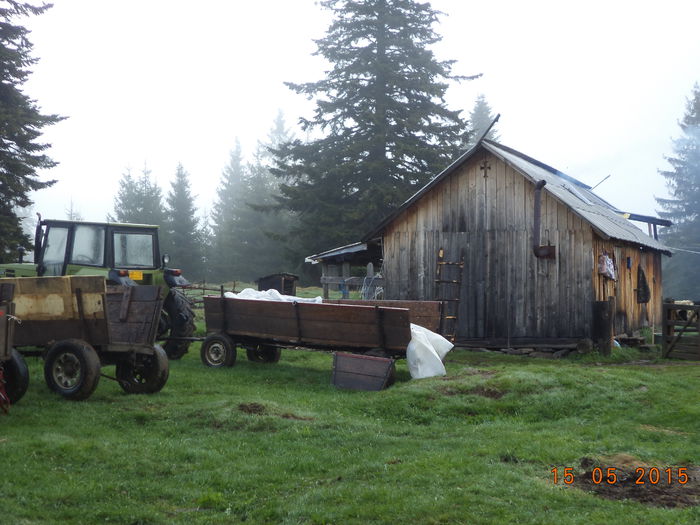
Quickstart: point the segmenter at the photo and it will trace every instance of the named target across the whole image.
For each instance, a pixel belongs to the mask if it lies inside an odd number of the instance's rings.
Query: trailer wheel
[[[200,354],[201,360],[206,366],[213,367],[230,367],[235,365],[237,354],[236,345],[226,334],[215,334],[207,337],[202,344]]]
[[[26,362],[21,354],[16,349],[11,349],[10,359],[3,364],[3,370],[5,382],[5,391],[11,404],[15,404],[23,397],[27,390],[29,383],[29,372]]]
[[[90,345],[83,341],[74,339],[58,341],[50,347],[45,357],[44,370],[45,381],[51,390],[70,400],[80,400],[87,399],[96,389],[100,376],[100,360],[96,352]]]
[[[147,394],[159,392],[166,385],[169,375],[169,361],[166,353],[160,346],[154,345],[152,354],[146,354],[136,353],[121,361],[117,362],[116,367],[116,376],[120,385],[125,392],[132,394]]]
[[[248,360],[252,362],[273,364],[279,361],[281,354],[280,348],[273,346],[260,344],[253,347],[248,347],[246,350]]]
[[[163,304],[159,334],[158,337],[192,337],[195,331],[194,314],[191,303],[181,290],[175,288],[171,288]],[[187,352],[191,341],[166,341],[163,346],[168,358],[176,360],[181,359]]]

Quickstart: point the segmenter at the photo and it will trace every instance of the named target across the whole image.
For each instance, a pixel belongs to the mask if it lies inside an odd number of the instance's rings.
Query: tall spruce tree
[[[464,144],[466,126],[458,111],[448,109],[444,100],[448,80],[459,78],[451,74],[452,61],[438,61],[429,47],[441,39],[432,28],[438,16],[428,3],[411,0],[322,0],[321,5],[334,13],[334,19],[324,38],[317,40],[317,53],[332,64],[325,79],[315,82],[288,85],[292,90],[317,100],[314,117],[300,121],[303,130],[321,132],[325,136],[306,142],[295,140],[275,150],[278,162],[274,173],[282,179],[280,203],[299,218],[289,238],[299,261],[303,256],[357,240],[449,163]]]
[[[700,254],[691,252],[700,252],[700,86],[696,83],[692,93],[687,101],[686,112],[679,124],[682,132],[681,136],[673,142],[673,155],[665,157],[672,169],[659,171],[665,178],[670,195],[668,199],[656,198],[662,209],[658,215],[673,221],[674,225],[663,232],[661,237],[669,246],[687,250],[676,252],[664,265],[664,293],[675,298],[700,300],[700,282],[697,278],[697,268],[700,263]]]
[[[151,178],[151,171],[145,166],[140,177],[134,178],[128,169],[120,179],[118,193],[114,200],[114,216],[108,216],[108,220],[115,220],[119,222],[157,225],[163,227],[165,223],[165,214],[163,204],[162,192],[156,181]]]
[[[213,237],[211,259],[208,264],[214,279],[223,282],[232,281],[240,279],[240,262],[247,255],[246,250],[239,242],[238,233],[240,222],[238,207],[246,176],[240,140],[236,139],[234,148],[231,152],[228,165],[224,168],[218,188],[211,216]]]
[[[0,8],[0,69],[1,73],[0,92],[0,263],[16,260],[19,246],[27,250],[32,248],[31,237],[22,231],[22,224],[16,210],[28,207],[32,203],[28,192],[39,190],[55,184],[54,180],[42,181],[36,170],[51,168],[57,164],[45,154],[50,145],[39,141],[43,128],[59,121],[62,117],[55,115],[43,115],[34,101],[24,94],[21,88],[30,74],[30,67],[38,61],[31,56],[32,45],[28,38],[29,31],[24,27],[13,22],[16,18],[43,13],[51,5],[34,6],[28,3],[6,0]]]
[[[194,202],[194,197],[192,196],[188,172],[179,164],[176,169],[175,176],[171,183],[171,188],[166,198],[165,223],[165,231],[167,232],[168,246],[162,248],[163,251],[167,250],[170,256],[171,264],[184,270],[189,280],[200,280],[204,278],[202,240]]]
[[[468,147],[472,147],[481,136],[492,123],[495,117],[490,106],[486,100],[485,95],[480,94],[477,98],[469,117],[469,124],[470,130]],[[501,140],[495,126],[489,130],[486,138],[496,141]]]

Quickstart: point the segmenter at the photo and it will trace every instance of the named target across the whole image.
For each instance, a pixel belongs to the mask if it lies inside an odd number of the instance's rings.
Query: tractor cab
[[[162,258],[159,251],[158,226],[110,223],[97,223],[56,220],[43,220],[38,224],[35,237],[36,263],[36,271],[39,276],[86,275],[104,274],[110,281],[125,284],[126,278],[139,284],[161,284],[159,277],[161,270],[167,262],[167,255]]]

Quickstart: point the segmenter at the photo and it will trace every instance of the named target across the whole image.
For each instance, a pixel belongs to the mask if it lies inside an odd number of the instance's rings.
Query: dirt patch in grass
[[[291,413],[284,413],[280,415],[280,417],[286,419],[304,421],[313,421],[314,419],[313,417],[301,416]]]
[[[507,392],[502,391],[492,388],[481,386],[477,386],[467,391],[467,393],[481,396],[486,397],[493,399],[499,399],[504,396]]]
[[[465,395],[477,395],[493,399],[499,399],[507,393],[493,388],[480,386],[470,388],[447,386],[438,387],[437,390],[442,394],[446,396]]]
[[[686,432],[658,427],[651,425],[640,425],[640,428],[647,431],[660,433],[670,435],[690,435]]]
[[[238,405],[238,409],[243,412],[247,414],[261,415],[266,413],[266,408],[263,404],[252,402],[254,403],[242,403]]]
[[[590,491],[604,498],[615,500],[628,499],[659,507],[686,507],[700,504],[700,466],[670,467],[649,465],[629,455],[621,454],[602,458],[598,461],[588,458],[582,458],[581,465],[584,472],[576,475],[573,485],[583,490]],[[614,477],[610,476],[609,467],[614,467]]]

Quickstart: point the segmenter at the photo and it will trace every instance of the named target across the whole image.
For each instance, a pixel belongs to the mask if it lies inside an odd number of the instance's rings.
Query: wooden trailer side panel
[[[207,332],[223,332],[234,335],[273,340],[281,343],[335,347],[362,348],[382,347],[387,349],[404,351],[410,341],[409,311],[405,309],[364,306],[250,300],[204,296]]]
[[[15,315],[21,321],[14,326],[14,345],[19,346],[43,346],[52,341],[74,338],[88,339],[94,345],[107,344],[109,340],[104,301],[105,281],[103,276],[67,276],[63,277],[11,278],[1,279],[0,282],[10,282],[15,284]]]

